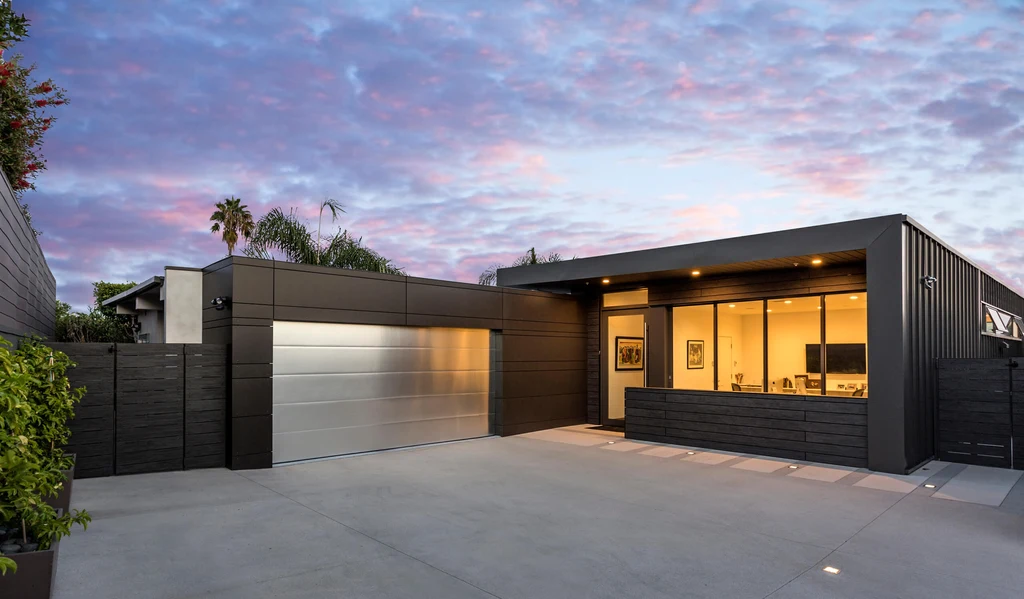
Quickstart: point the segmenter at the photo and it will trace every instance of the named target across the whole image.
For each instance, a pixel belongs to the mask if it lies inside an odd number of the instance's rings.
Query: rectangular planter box
[[[17,563],[18,569],[13,573],[9,572],[5,575],[0,575],[0,597],[15,599],[50,599],[54,586],[57,567],[59,547],[59,540],[47,550],[5,556],[12,559]]]

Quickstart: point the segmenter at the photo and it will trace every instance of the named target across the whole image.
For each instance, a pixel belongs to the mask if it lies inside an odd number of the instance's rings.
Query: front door
[[[647,343],[646,309],[603,311],[602,326],[602,404],[601,423],[605,425],[624,426],[625,412],[625,403],[624,394],[627,387],[646,387]]]

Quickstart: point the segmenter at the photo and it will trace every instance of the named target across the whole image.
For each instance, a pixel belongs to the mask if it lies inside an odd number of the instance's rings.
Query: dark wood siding
[[[54,332],[56,292],[56,284],[42,251],[23,214],[6,177],[0,172],[0,336],[12,341],[29,334],[51,337]]]
[[[1020,360],[991,359],[941,359],[937,361],[939,419],[937,445],[937,455],[941,460],[989,466],[1024,469],[1020,448],[1024,441],[1024,377],[1020,375]]]
[[[117,348],[115,406],[115,461],[117,474],[129,474],[178,470],[183,469],[184,431],[184,382],[183,378],[184,358],[183,345],[147,344],[119,344]]]
[[[709,392],[670,389],[630,388],[626,390],[626,438],[642,440],[860,467],[867,466],[867,400],[860,398]]]
[[[600,362],[600,345],[601,299],[597,297],[586,300],[587,335],[586,339],[587,379],[587,424],[600,424],[601,385],[600,380],[601,373]]]
[[[697,304],[724,301],[783,297],[864,290],[866,286],[866,264],[861,262],[830,267],[826,265],[819,268],[803,266],[795,267],[791,270],[775,270],[733,275],[688,277],[651,283],[648,287],[648,303],[652,306]]]
[[[73,389],[83,387],[87,390],[75,411],[75,417],[70,424],[72,433],[66,451],[76,454],[75,477],[82,478],[109,476],[114,474],[115,370],[115,348],[113,344],[93,343],[82,344],[60,343],[49,343],[48,347],[66,354],[77,364],[66,373]]]

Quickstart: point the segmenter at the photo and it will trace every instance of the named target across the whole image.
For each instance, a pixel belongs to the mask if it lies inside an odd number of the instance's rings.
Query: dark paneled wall
[[[0,336],[12,341],[30,333],[50,338],[54,332],[56,291],[55,280],[47,265],[42,251],[24,216],[11,188],[4,175],[0,172]]]
[[[940,460],[997,467],[1024,469],[1021,447],[1024,443],[1024,379],[1019,365],[1012,369],[1010,359],[939,359],[937,363],[939,427],[936,453]],[[1011,448],[1016,448],[1016,454],[1011,461]]]
[[[866,286],[866,265],[862,262],[847,265],[827,266],[817,268],[802,266],[787,270],[773,270],[740,275],[683,278],[651,283],[648,287],[649,305],[682,305],[707,303],[719,301],[770,298],[864,290]]]
[[[867,402],[860,398],[709,392],[670,389],[630,388],[626,390],[626,438],[701,447],[860,467],[867,466]]]
[[[600,424],[601,402],[600,332],[601,312],[601,297],[585,299],[586,305],[587,343],[586,349],[587,369],[587,424]]]
[[[49,346],[66,354],[78,365],[67,373],[73,387],[86,387],[86,392],[71,423],[72,434],[67,451],[76,454],[76,478],[224,466],[225,459],[227,347],[222,345],[58,343]]]
[[[114,475],[115,417],[115,348],[113,344],[93,343],[80,344],[66,343],[48,343],[48,347],[66,354],[78,365],[66,373],[73,388],[86,387],[86,393],[75,411],[75,417],[71,424],[72,433],[66,451],[76,454],[75,478],[83,478],[109,476]]]
[[[495,353],[494,373],[495,433],[507,435],[584,422],[587,414],[586,393],[586,312],[578,299],[571,296],[347,270],[232,257],[204,268],[204,343],[231,343],[229,454],[232,468],[259,468],[272,466],[272,372],[273,320],[359,324],[482,328],[501,331]],[[215,296],[231,297],[231,308],[219,312],[207,305]]]

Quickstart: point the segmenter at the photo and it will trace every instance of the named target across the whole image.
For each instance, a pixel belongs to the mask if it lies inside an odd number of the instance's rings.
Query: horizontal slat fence
[[[1024,375],[1019,366],[1020,359],[941,359],[936,361],[938,388],[937,456],[942,460],[979,465],[1020,469],[1024,468],[1024,454],[1021,447],[1024,443]]]
[[[226,462],[226,431],[228,364],[227,347],[223,345],[195,344],[49,344],[54,349],[65,353],[78,365],[67,373],[73,387],[86,387],[86,392],[71,424],[72,436],[67,450],[77,454],[75,477],[79,478],[224,466]]]
[[[628,388],[625,394],[625,437],[632,439],[675,444],[859,467],[865,467],[867,460],[867,398],[807,396],[753,393],[731,393],[649,388]]]

